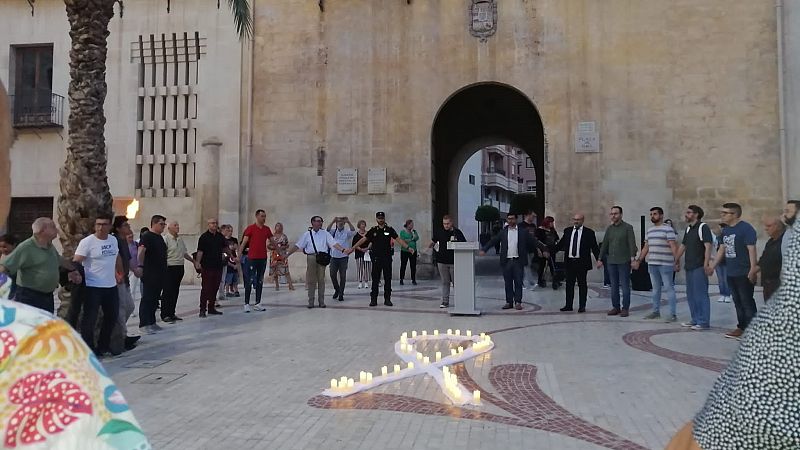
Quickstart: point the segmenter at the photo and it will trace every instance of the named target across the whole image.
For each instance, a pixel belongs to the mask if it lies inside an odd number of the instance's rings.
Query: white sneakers
[[[731,303],[732,301],[732,297],[730,296],[720,296],[717,300],[718,303]]]
[[[258,311],[266,311],[266,309],[262,306],[260,304],[257,304],[253,305],[253,310]]]
[[[249,304],[245,304],[244,307],[244,312],[246,313],[250,313],[251,311],[250,305]]]
[[[145,335],[150,335],[155,334],[164,329],[159,326],[154,324],[154,325],[145,326],[139,328],[140,332],[140,334]]]

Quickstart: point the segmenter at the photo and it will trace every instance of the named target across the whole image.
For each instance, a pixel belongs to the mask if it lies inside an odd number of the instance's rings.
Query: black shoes
[[[136,345],[137,341],[142,337],[140,336],[126,336],[125,338],[124,345],[124,349],[127,350],[131,350],[136,347]]]
[[[412,285],[417,285],[417,282],[414,280],[412,280]]]
[[[207,316],[206,312],[202,311],[199,313],[199,317],[202,318],[206,318]]]
[[[565,307],[567,306],[560,308],[560,311],[565,312],[569,312],[573,311],[573,308],[571,307]]]
[[[578,313],[585,313],[586,311],[586,309],[584,308],[579,308],[578,311]]]
[[[377,306],[377,300],[373,299],[369,304],[370,307],[374,307]]]
[[[512,309],[514,307],[513,304],[509,303],[507,303],[501,308],[505,310],[508,309]]]
[[[216,310],[210,310],[209,309],[208,314],[213,315],[223,315],[223,312],[219,311],[215,309]]]
[[[393,306],[393,302],[392,304],[391,300],[385,300],[384,305],[387,306]]]
[[[404,281],[402,278],[399,283],[400,285],[404,285]]]

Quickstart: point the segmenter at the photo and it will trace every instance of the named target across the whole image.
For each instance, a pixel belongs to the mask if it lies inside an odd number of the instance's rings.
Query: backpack
[[[698,237],[701,242],[703,242],[703,237],[702,232],[703,226],[707,226],[706,225],[704,222],[700,222],[700,224],[698,228]],[[687,234],[690,232],[691,226],[687,227],[685,234],[686,233]]]

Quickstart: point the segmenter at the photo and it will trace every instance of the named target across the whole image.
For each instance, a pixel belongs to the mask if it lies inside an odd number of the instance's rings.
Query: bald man
[[[579,291],[579,313],[585,312],[588,291],[587,278],[588,271],[593,269],[592,254],[597,262],[599,258],[599,247],[597,243],[595,232],[584,225],[585,216],[581,213],[573,213],[572,218],[573,226],[565,229],[560,240],[557,244],[557,251],[565,251],[566,299],[565,306],[559,310],[565,312],[573,311],[574,289],[577,280]]]
[[[785,231],[785,227],[780,217],[766,217],[763,221],[765,231],[769,237],[758,263],[758,269],[761,274],[761,281],[763,289],[764,301],[767,302],[778,289],[780,286],[780,276],[782,268],[782,260],[781,245]]]

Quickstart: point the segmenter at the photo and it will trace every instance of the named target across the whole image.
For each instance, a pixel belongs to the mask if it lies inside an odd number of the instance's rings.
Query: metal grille
[[[190,197],[195,187],[196,128],[195,124],[198,108],[198,96],[196,90],[198,83],[198,66],[201,56],[205,54],[205,42],[196,31],[193,35],[184,32],[180,37],[177,33],[143,36],[139,36],[139,41],[132,44],[131,61],[137,64],[139,72],[137,120],[136,161],[136,195],[140,197]]]

